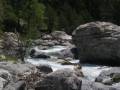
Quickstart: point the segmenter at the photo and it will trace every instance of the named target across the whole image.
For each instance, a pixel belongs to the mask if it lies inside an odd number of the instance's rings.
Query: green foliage
[[[6,55],[0,55],[0,61],[8,61],[17,62],[19,60],[15,57]]]
[[[77,0],[0,0],[0,29],[4,31],[9,31],[13,32],[17,31],[27,38],[31,38],[34,39],[38,37],[40,33],[39,32],[39,31],[44,32],[51,32],[54,30],[63,30],[70,34],[79,24],[82,24],[87,22],[99,20],[102,21],[109,21],[118,24],[120,24],[120,0]]]

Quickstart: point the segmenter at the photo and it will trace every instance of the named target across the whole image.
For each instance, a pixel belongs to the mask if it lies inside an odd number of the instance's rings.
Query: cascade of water
[[[72,65],[61,65],[61,64],[56,62],[57,59],[53,58],[49,59],[40,59],[28,58],[27,57],[26,62],[28,62],[32,64],[37,65],[41,64],[50,65],[52,67],[53,71],[60,69],[68,68],[72,69],[75,67]],[[109,67],[101,66],[94,65],[88,64],[82,66],[82,70],[86,78],[92,81],[94,81],[97,76],[104,70],[106,70],[111,69]],[[66,49],[66,47],[64,46],[55,46],[51,48],[46,50],[42,50],[38,49],[38,47],[33,48],[38,52],[42,52],[48,55],[52,55],[52,54],[60,51]],[[72,60],[74,61],[69,61],[72,63],[79,63],[79,60]],[[54,59],[56,60],[53,60]]]

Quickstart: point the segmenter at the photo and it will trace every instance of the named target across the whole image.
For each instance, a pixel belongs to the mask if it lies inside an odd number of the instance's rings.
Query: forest
[[[0,31],[3,32],[13,32],[17,31],[18,32],[22,35],[29,38],[36,38],[39,31],[40,32],[45,32],[49,33],[56,30],[59,30],[67,32],[69,34],[73,33],[72,32],[78,25],[83,24],[87,22],[94,21],[107,21],[112,22],[118,25],[120,25],[120,11],[119,13],[120,7],[120,0],[0,0]]]

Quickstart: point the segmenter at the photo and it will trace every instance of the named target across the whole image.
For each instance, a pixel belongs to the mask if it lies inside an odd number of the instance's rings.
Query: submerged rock
[[[73,41],[76,46],[77,46],[79,54],[80,61],[86,63],[104,64],[115,65],[120,65],[120,27],[111,23],[105,22],[91,22],[83,25],[81,25],[74,30],[73,35]]]

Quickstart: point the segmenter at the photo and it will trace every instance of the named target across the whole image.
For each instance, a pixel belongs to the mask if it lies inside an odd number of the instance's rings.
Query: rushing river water
[[[66,47],[64,46],[55,46],[46,50],[42,50],[38,49],[38,47],[33,48],[38,52],[41,52],[46,53],[46,54],[51,56],[51,59],[39,59],[27,58],[26,62],[28,62],[35,65],[45,64],[46,65],[50,65],[52,67],[53,71],[60,69],[68,68],[72,69],[75,67],[72,65],[61,65],[61,64],[57,62],[57,57],[55,57],[55,54],[60,51],[66,49]],[[89,64],[84,64],[83,66],[82,64],[82,69],[83,73],[87,79],[92,80],[90,81],[94,81],[97,76],[104,70],[106,70],[110,69],[110,67],[102,66],[95,65]],[[79,60],[73,60],[69,62],[75,63],[79,63]]]

